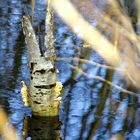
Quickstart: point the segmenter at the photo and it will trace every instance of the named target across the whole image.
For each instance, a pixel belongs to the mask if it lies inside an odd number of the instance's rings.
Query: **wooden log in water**
[[[46,48],[46,52],[44,56],[43,56],[40,54],[39,45],[33,28],[29,17],[27,16],[23,16],[22,24],[23,30],[25,37],[26,42],[28,47],[29,53],[29,59],[30,79],[30,89],[29,89],[31,97],[30,98],[30,104],[32,109],[33,115],[42,116],[57,116],[58,114],[58,107],[60,102],[57,100],[53,100],[55,99],[57,94],[58,94],[55,89],[56,85],[56,71],[54,67],[53,62],[50,56],[46,56],[48,53]],[[47,44],[48,42],[47,46],[50,46],[48,41]],[[51,45],[52,47],[52,42]]]

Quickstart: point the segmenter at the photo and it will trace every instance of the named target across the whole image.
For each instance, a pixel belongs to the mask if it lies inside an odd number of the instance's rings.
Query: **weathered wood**
[[[27,43],[29,50],[29,58],[30,78],[30,93],[31,97],[30,98],[30,102],[33,114],[39,116],[54,116],[58,115],[58,110],[59,102],[58,100],[54,100],[59,93],[59,91],[57,92],[55,91],[56,83],[56,71],[53,65],[53,62],[49,59],[47,58],[50,58],[49,56],[47,57],[47,52],[45,56],[41,56],[38,43],[32,26],[29,17],[25,16],[24,15],[22,22],[23,27],[23,31],[25,35],[25,39]],[[48,44],[46,45],[50,46],[49,41],[47,42]]]
[[[39,46],[34,32],[33,28],[31,24],[30,19],[28,16],[23,16],[22,22],[23,32],[25,36],[26,36],[25,41],[28,45],[29,53],[29,58],[30,62],[33,61],[34,63],[38,62],[38,60],[40,56]]]
[[[47,51],[45,52],[44,56],[48,58],[49,56],[49,58],[53,58],[55,55],[54,47],[54,43],[53,28],[53,14],[52,10],[50,6],[50,0],[48,0],[47,3],[47,8],[46,9],[47,11],[45,23],[46,24],[45,27],[46,36],[45,37],[45,46]]]

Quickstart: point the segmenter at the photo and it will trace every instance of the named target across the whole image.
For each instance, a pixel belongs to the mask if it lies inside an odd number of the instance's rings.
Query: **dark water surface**
[[[98,75],[121,86],[132,90],[132,87],[126,87],[120,79],[121,79],[117,73],[111,70],[107,70],[84,62],[72,61],[66,58],[73,57],[77,57],[83,59],[93,60],[100,63],[104,63],[103,61],[93,50],[81,48],[82,42],[75,35],[70,32],[70,30],[59,18],[55,17],[55,31],[56,43],[55,41],[56,52],[58,59],[63,58],[68,61],[60,60],[56,62],[56,65],[59,70],[58,80],[62,82],[64,86],[63,93],[63,100],[60,106],[60,120],[63,122],[61,127],[62,131],[61,135],[64,140],[108,140],[111,135],[118,133],[124,135],[127,140],[140,140],[140,99],[134,96],[131,96],[118,90],[99,80],[93,79],[93,76]],[[0,86],[0,105],[5,108],[9,113],[9,119],[16,129],[19,136],[22,137],[22,133],[24,118],[31,116],[31,109],[23,106],[20,91],[21,86],[20,81],[23,80],[29,85],[29,75],[27,63],[28,63],[28,52],[27,47],[24,42],[24,38],[21,27],[21,19],[25,11],[26,13],[31,13],[31,6],[27,2],[20,0],[0,0],[0,79],[1,77]],[[36,0],[35,15],[35,27],[41,22],[44,23],[45,11],[45,2],[41,0]],[[78,67],[88,74],[85,76],[71,69],[71,65]],[[27,139],[32,139],[28,133]]]

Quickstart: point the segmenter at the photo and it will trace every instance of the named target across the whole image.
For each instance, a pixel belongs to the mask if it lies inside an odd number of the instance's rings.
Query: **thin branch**
[[[101,64],[96,62],[92,60],[81,59],[76,57],[70,57],[68,58],[57,58],[57,60],[64,60],[62,61],[71,60],[80,61],[81,62],[93,65],[103,68],[117,71],[123,73],[121,74],[126,74],[126,75],[131,82],[137,84],[132,78],[129,73],[128,73],[126,69],[118,68],[114,68],[116,67]]]
[[[65,58],[67,57],[59,58],[58,56],[57,60],[67,61],[68,60],[80,61],[81,62],[93,65],[103,68],[107,69],[116,70],[122,72],[126,72],[126,70],[124,69],[119,68],[115,68],[115,67],[102,64],[96,62],[92,60],[88,60],[75,57],[71,57]]]
[[[83,75],[89,78],[91,78],[102,81],[103,82],[105,82],[110,85],[121,91],[130,95],[137,96],[135,97],[139,97],[139,95],[134,92],[127,90],[113,83],[112,82],[105,79],[99,76],[88,76],[87,73],[86,74],[83,70],[71,65],[71,68],[77,71]]]

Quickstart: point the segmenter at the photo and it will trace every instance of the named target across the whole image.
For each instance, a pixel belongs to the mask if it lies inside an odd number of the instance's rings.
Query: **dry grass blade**
[[[3,109],[0,109],[0,134],[1,134],[3,139],[6,140],[19,140],[19,139],[16,134],[16,131],[15,130],[9,122],[6,114]]]
[[[32,12],[32,24],[34,20],[34,14],[35,4],[35,0],[31,0]]]
[[[92,45],[92,49],[93,47],[95,51],[96,51],[108,62],[113,65],[118,65],[119,63],[119,52],[115,50],[114,52],[114,45],[107,40],[102,34],[93,27],[86,21],[82,18],[82,17],[73,6],[69,1],[61,0],[52,0],[51,2],[53,7],[62,18],[73,30],[77,35],[87,42]],[[63,6],[64,5],[66,6]]]
[[[91,45],[92,48],[102,57],[111,65],[119,67],[119,66],[124,68],[127,69],[127,72],[131,80],[136,87],[140,87],[140,71],[136,64],[136,59],[137,53],[136,49],[139,45],[139,41],[135,38],[135,34],[134,34],[129,21],[124,15],[120,15],[120,17],[118,17],[117,21],[122,21],[121,23],[124,28],[133,35],[136,41],[137,42],[133,42],[133,40],[129,39],[129,36],[128,36],[121,31],[121,29],[118,29],[118,35],[117,47],[114,43],[114,27],[113,25],[111,29],[107,23],[103,29],[102,27],[102,31],[108,33],[108,31],[112,31],[109,35],[108,39],[98,30],[96,29],[87,22],[76,9],[69,0],[65,1],[66,0],[52,0],[51,3],[53,7],[59,15],[73,30],[76,34],[86,42]],[[117,15],[121,14],[116,4],[117,3],[112,0],[108,0],[108,1],[115,9],[114,14],[117,13]]]

